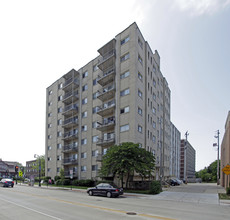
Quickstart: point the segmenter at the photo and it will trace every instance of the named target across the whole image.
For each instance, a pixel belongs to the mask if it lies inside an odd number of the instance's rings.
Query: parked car
[[[90,196],[97,195],[106,196],[110,198],[113,197],[118,197],[118,196],[123,194],[123,190],[122,188],[118,188],[118,187],[112,184],[105,183],[101,183],[96,186],[97,187],[89,188],[88,187],[87,192]]]
[[[169,180],[169,184],[172,186],[176,186],[182,184],[175,178],[173,178]]]
[[[5,178],[0,181],[0,186],[5,187],[13,187],[14,185],[14,181],[11,179]]]

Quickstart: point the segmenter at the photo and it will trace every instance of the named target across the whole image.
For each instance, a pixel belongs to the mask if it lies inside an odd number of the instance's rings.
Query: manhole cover
[[[136,213],[134,212],[128,212],[125,214],[130,215],[136,215]]]

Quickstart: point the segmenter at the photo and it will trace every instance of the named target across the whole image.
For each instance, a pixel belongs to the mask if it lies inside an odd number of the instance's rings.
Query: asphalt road
[[[75,191],[43,188],[23,186],[17,185],[13,188],[0,188],[0,220],[14,220],[18,219],[29,220],[33,219],[38,220],[49,220],[53,219],[60,220],[96,220],[135,219],[159,219],[164,220],[181,219],[196,220],[200,219],[205,220],[225,220],[230,218],[230,205],[220,205],[217,196],[217,190],[213,184],[214,190],[211,185],[199,184],[197,185],[175,187],[158,195],[138,195],[126,194],[120,198],[92,197],[88,196],[85,191]],[[202,196],[208,195],[208,199],[202,201]],[[209,197],[211,193],[213,196]]]

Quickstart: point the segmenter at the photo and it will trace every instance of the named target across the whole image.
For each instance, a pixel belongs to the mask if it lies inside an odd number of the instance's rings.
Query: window
[[[52,94],[52,90],[50,90],[49,93],[50,96]]]
[[[92,138],[92,142],[95,143],[97,142],[98,138],[98,136],[93,136]]]
[[[156,95],[157,94],[153,93],[153,100],[157,101],[156,100]]]
[[[48,113],[48,117],[51,117],[52,115],[52,113]]]
[[[138,92],[138,96],[142,98],[142,93],[139,89]]]
[[[97,71],[98,70],[98,66],[96,65],[94,65],[93,68],[93,72]]]
[[[156,87],[156,82],[154,78],[153,81],[153,86]]]
[[[143,43],[140,39],[139,37],[138,39],[138,43],[143,50]]]
[[[93,152],[92,150],[92,155],[93,157],[97,157],[98,155],[98,150],[94,150]]]
[[[86,166],[81,166],[81,170],[82,172],[86,172]]]
[[[58,131],[57,134],[58,137],[61,137],[62,135],[61,131]]]
[[[58,172],[60,172],[60,168],[58,166],[57,171]]]
[[[61,113],[62,111],[62,107],[59,107],[58,109],[58,113]]]
[[[84,153],[81,153],[81,158],[86,158],[87,157],[87,153],[86,152],[82,152]]]
[[[81,140],[81,145],[86,145],[87,143],[87,139],[86,138]]]
[[[52,102],[50,102],[49,101],[48,106],[51,106],[52,104]]]
[[[86,71],[82,74],[82,78],[84,78],[88,76],[88,71]]]
[[[142,109],[138,107],[138,114],[141,115],[142,115]]]
[[[142,133],[142,126],[138,125],[138,132]]]
[[[82,99],[82,105],[87,104],[87,98],[83,98],[85,99]]]
[[[51,128],[52,126],[52,124],[48,124],[48,128]]]
[[[120,132],[128,131],[129,129],[129,124],[121,126],[120,127]]]
[[[126,89],[120,92],[120,96],[124,96],[129,94],[129,89],[130,88]]]
[[[153,66],[153,72],[156,72],[156,69],[154,65]]]
[[[58,89],[62,89],[63,85],[61,82],[58,86]]]
[[[155,115],[156,113],[156,108],[154,107],[153,106],[152,111]]]
[[[62,125],[62,119],[59,119],[57,122],[58,125]]]
[[[98,78],[97,78],[93,80],[93,86],[97,84]]]
[[[94,114],[98,112],[99,108],[98,106],[94,107],[93,106],[92,113]]]
[[[120,109],[120,114],[127,113],[129,112],[129,106],[125,107]]]
[[[50,161],[51,161],[51,157],[48,157],[47,160]]]
[[[129,41],[130,37],[129,39],[129,36],[128,36],[122,40],[121,41],[121,45],[122,45]]]
[[[83,87],[82,85],[82,91],[84,91],[88,90],[88,85],[86,83]]]
[[[82,118],[86,118],[87,116],[87,111],[86,111],[82,113]]]
[[[62,147],[63,146],[59,143],[58,145],[57,143],[57,149],[61,149]]]
[[[142,82],[143,78],[143,77],[141,73],[139,71],[138,73],[138,77]]]
[[[138,55],[138,60],[142,65],[143,63],[143,61],[140,55]]]
[[[92,171],[97,171],[98,169],[98,165],[92,165]]]
[[[99,93],[100,92],[96,92],[94,93],[93,94],[93,100],[94,100],[98,97]]]
[[[48,146],[48,150],[51,150],[51,146]]]
[[[61,160],[61,156],[59,154],[57,157],[57,161],[60,161]]]
[[[120,62],[124,62],[125,60],[129,59],[130,56],[128,52],[127,54],[126,54],[120,58]]]
[[[92,128],[97,128],[98,126],[97,120],[96,122],[95,120],[92,124]]]
[[[51,172],[51,168],[47,168],[47,171],[50,172]]]
[[[156,137],[153,135],[152,139],[153,143],[156,143]]]
[[[126,72],[120,75],[120,79],[122,79],[127,77],[131,74],[129,73],[131,72],[127,71]]]
[[[83,131],[87,131],[87,125],[83,125],[81,130]]]
[[[153,121],[152,126],[154,128],[156,128],[156,123],[157,122]]]
[[[48,139],[51,139],[52,137],[52,135],[48,135]]]
[[[59,97],[58,95],[58,101],[61,101],[63,98],[61,94]]]

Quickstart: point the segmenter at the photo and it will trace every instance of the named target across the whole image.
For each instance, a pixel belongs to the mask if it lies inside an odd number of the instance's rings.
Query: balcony
[[[115,95],[115,84],[110,84],[110,85],[103,88],[99,90],[98,89],[98,94],[97,98],[101,100],[101,101],[105,101],[110,99],[114,97]]]
[[[64,121],[62,127],[67,128],[68,128],[78,125],[78,118],[76,117],[73,117],[69,118],[65,120]]]
[[[80,83],[78,79],[73,77],[71,78],[70,78],[64,82],[66,83],[63,84],[63,88],[62,89],[66,91],[71,90],[73,88],[77,88],[78,87]]]
[[[99,162],[101,162],[103,157],[103,155],[102,154],[98,154],[96,157],[96,161]]]
[[[116,54],[114,49],[110,51],[106,54],[105,53],[105,57],[103,56],[99,62],[98,67],[100,69],[103,71],[107,70],[110,67],[114,65],[115,65]]]
[[[73,165],[78,164],[78,162],[76,158],[65,158],[62,160],[62,164],[65,165]]]
[[[69,170],[70,171],[64,171],[65,178],[70,178],[72,172],[72,176],[75,178],[78,176],[77,171],[73,171]]]
[[[115,100],[115,99],[108,102],[104,103],[100,106],[99,107],[97,113],[97,114],[101,115],[103,117],[107,115],[110,115],[114,113],[115,105]]]
[[[115,133],[107,133],[109,134],[104,134],[104,137],[102,138],[98,138],[98,140],[96,144],[103,147],[105,146],[112,145],[115,143]]]
[[[77,152],[78,150],[78,145],[74,143],[72,143],[70,144],[64,145],[63,148],[62,152],[65,153]]]
[[[78,130],[74,129],[75,130],[71,130],[69,131],[64,133],[63,140],[72,140],[78,138]]]
[[[76,91],[69,91],[71,92],[67,92],[64,96],[62,101],[66,104],[69,104],[75,102],[79,99],[78,92]]]
[[[115,49],[116,41],[117,40],[113,39],[107,43],[97,51],[99,52],[101,56],[105,57],[108,52]]]
[[[76,104],[72,104],[65,106],[65,107],[62,113],[62,114],[66,116],[73,115],[77,113],[78,113],[78,105]]]
[[[97,122],[98,126],[97,125],[97,129],[103,132],[107,130],[111,130],[114,129],[115,125],[115,117],[113,116],[114,117],[104,118],[103,117],[102,122]]]
[[[113,82],[115,78],[115,66],[113,65],[111,66],[107,69],[105,71],[104,70],[102,74],[98,76],[99,80],[98,78],[98,83],[102,86],[104,86],[109,83]]]

